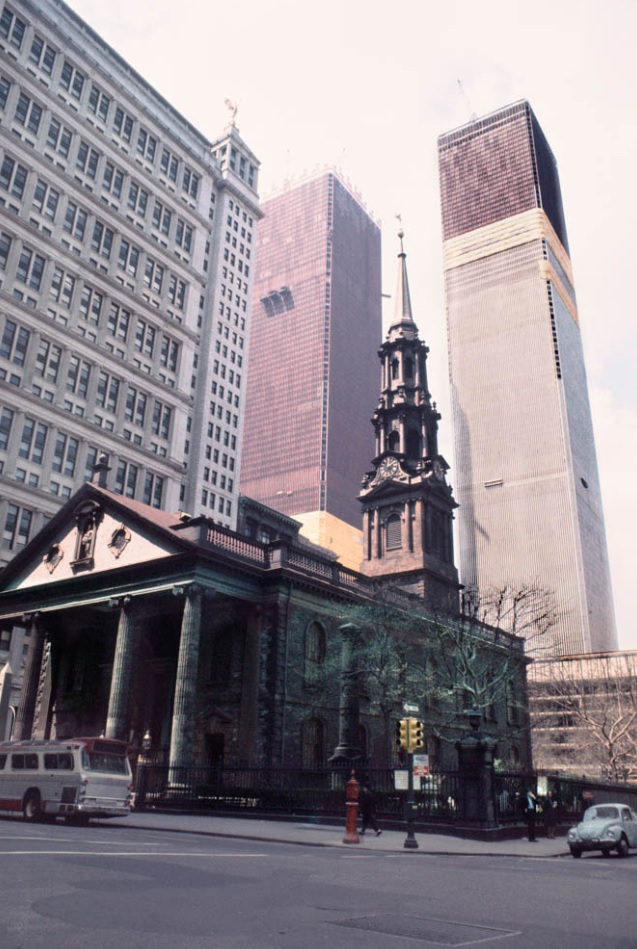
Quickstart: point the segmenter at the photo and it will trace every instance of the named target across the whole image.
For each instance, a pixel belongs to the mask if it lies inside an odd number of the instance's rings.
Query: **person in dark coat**
[[[359,800],[359,809],[361,821],[361,828],[360,832],[363,836],[368,826],[375,831],[377,837],[382,833],[378,826],[376,818],[376,810],[374,797],[368,785],[364,784],[361,789]]]
[[[551,792],[548,792],[544,800],[542,814],[546,835],[547,838],[552,839],[555,837],[555,830],[557,818],[557,804],[553,797]]]

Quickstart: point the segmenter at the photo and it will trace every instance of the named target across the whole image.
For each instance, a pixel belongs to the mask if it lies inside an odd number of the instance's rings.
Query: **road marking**
[[[243,854],[200,852],[176,852],[168,851],[157,853],[147,853],[139,851],[118,851],[106,853],[101,851],[65,850],[37,850],[17,851],[1,851],[0,856],[35,856],[46,855],[65,856],[70,855],[75,856],[128,857],[191,857],[230,858],[246,859],[244,858],[267,857],[266,853],[253,853]]]

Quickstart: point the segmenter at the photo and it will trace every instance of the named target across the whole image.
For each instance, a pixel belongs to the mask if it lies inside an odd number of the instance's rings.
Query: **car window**
[[[593,810],[596,812],[590,816],[593,819],[615,820],[619,818],[618,809],[615,807],[605,806],[599,806]]]
[[[624,808],[623,810],[622,808],[622,820],[626,821],[630,821],[631,819],[631,814],[629,809],[628,808]]]

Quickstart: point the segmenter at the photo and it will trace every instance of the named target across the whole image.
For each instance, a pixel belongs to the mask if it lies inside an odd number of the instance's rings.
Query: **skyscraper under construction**
[[[484,590],[534,586],[555,597],[554,651],[564,653],[616,649],[616,635],[603,515],[578,313],[556,162],[530,105],[523,100],[440,136],[438,144],[444,249],[445,280],[455,445],[455,488],[459,505],[459,557],[462,583]]]

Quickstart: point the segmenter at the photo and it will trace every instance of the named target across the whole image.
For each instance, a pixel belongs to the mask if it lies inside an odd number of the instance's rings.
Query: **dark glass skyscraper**
[[[263,201],[264,218],[259,229],[253,308],[254,317],[249,346],[248,386],[242,462],[241,493],[302,521],[307,535],[317,542],[340,551],[344,559],[356,567],[362,558],[361,513],[357,498],[362,474],[368,469],[374,442],[368,416],[378,397],[378,342],[381,338],[381,249],[380,228],[357,197],[335,172],[325,171]]]
[[[557,614],[553,648],[559,653],[616,649],[616,635],[601,498],[580,331],[556,161],[529,104],[523,100],[439,137],[439,158],[447,313],[455,445],[456,496],[459,502],[459,557],[462,583],[483,590],[536,586],[555,595]]]

